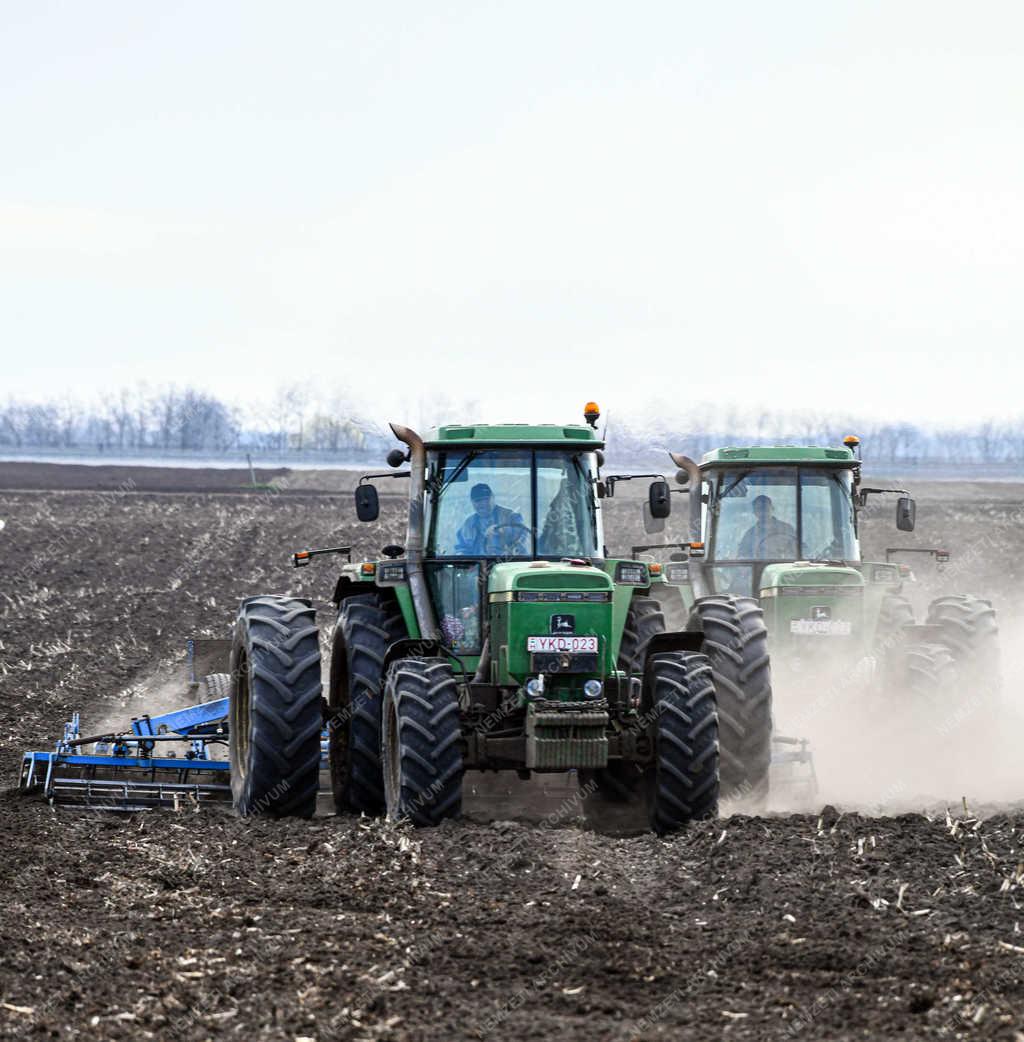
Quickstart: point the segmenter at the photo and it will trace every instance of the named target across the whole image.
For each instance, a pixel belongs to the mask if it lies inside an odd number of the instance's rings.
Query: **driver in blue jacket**
[[[508,508],[495,504],[492,488],[485,483],[478,483],[471,488],[470,497],[474,511],[457,531],[455,551],[457,555],[472,556],[513,556],[525,554],[529,529],[524,524],[522,515]]]

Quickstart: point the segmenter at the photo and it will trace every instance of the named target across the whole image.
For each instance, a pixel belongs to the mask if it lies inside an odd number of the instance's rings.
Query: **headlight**
[[[631,562],[619,562],[616,568],[615,579],[617,583],[633,585],[649,585],[649,579],[646,564]]]
[[[584,693],[587,698],[592,699],[596,699],[600,697],[603,689],[601,681],[594,679],[589,679],[584,684]]]

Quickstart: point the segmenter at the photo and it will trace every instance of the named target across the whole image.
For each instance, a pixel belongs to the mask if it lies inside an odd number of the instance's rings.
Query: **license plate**
[[[790,621],[790,633],[809,636],[851,636],[852,628],[851,622],[846,620],[822,620],[800,619]]]
[[[597,653],[599,649],[599,641],[597,636],[575,635],[546,635],[542,636],[527,636],[527,652],[568,653]]]

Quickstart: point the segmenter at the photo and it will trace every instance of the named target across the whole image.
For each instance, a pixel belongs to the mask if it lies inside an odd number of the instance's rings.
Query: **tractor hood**
[[[777,643],[773,647],[779,648],[779,640],[806,645],[805,654],[813,644],[822,653],[832,654],[838,647],[862,642],[864,631],[864,578],[857,569],[838,564],[796,562],[789,564],[767,565],[762,574],[760,594],[767,627]]]
[[[489,571],[488,598],[491,617],[491,645],[497,668],[498,683],[521,682],[527,676],[550,672],[559,678],[557,686],[580,687],[584,676],[605,675],[612,670],[613,581],[606,572],[585,563],[539,562],[499,563]]]
[[[610,600],[613,583],[608,574],[602,570],[585,563],[577,564],[565,562],[532,561],[500,563],[491,568],[487,589],[490,597],[522,591],[557,594],[549,599],[558,600],[564,599],[560,595],[581,594],[565,599],[581,601],[591,600],[600,601]],[[595,597],[582,594],[603,593]]]
[[[783,593],[803,594],[815,592],[806,588],[828,587],[830,592],[841,595],[847,591],[830,589],[834,587],[863,587],[864,581],[861,571],[845,565],[800,561],[792,563],[767,565],[763,570],[760,584],[762,596],[776,596]]]

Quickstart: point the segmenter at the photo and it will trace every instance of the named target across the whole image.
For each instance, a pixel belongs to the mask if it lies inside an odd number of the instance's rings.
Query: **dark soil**
[[[1021,836],[1024,817],[918,816],[867,819],[826,809],[819,815],[759,819],[736,817],[697,826],[672,839],[608,837],[571,825],[571,808],[538,824],[460,822],[430,832],[331,815],[308,822],[242,821],[217,810],[122,817],[52,811],[44,802],[9,793],[0,797],[0,1038],[458,1039],[839,1038],[1019,1038],[1024,1029]],[[0,675],[0,772],[13,783],[21,750],[49,746],[74,708],[89,722],[143,710],[154,679],[175,673],[186,635],[225,636],[239,598],[266,590],[314,596],[326,624],[333,575],[329,563],[297,572],[288,565],[292,549],[352,540],[359,556],[401,537],[403,518],[391,509],[377,527],[354,526],[350,496],[129,493],[0,492]],[[969,542],[1015,505],[952,505],[946,518],[952,538]]]

